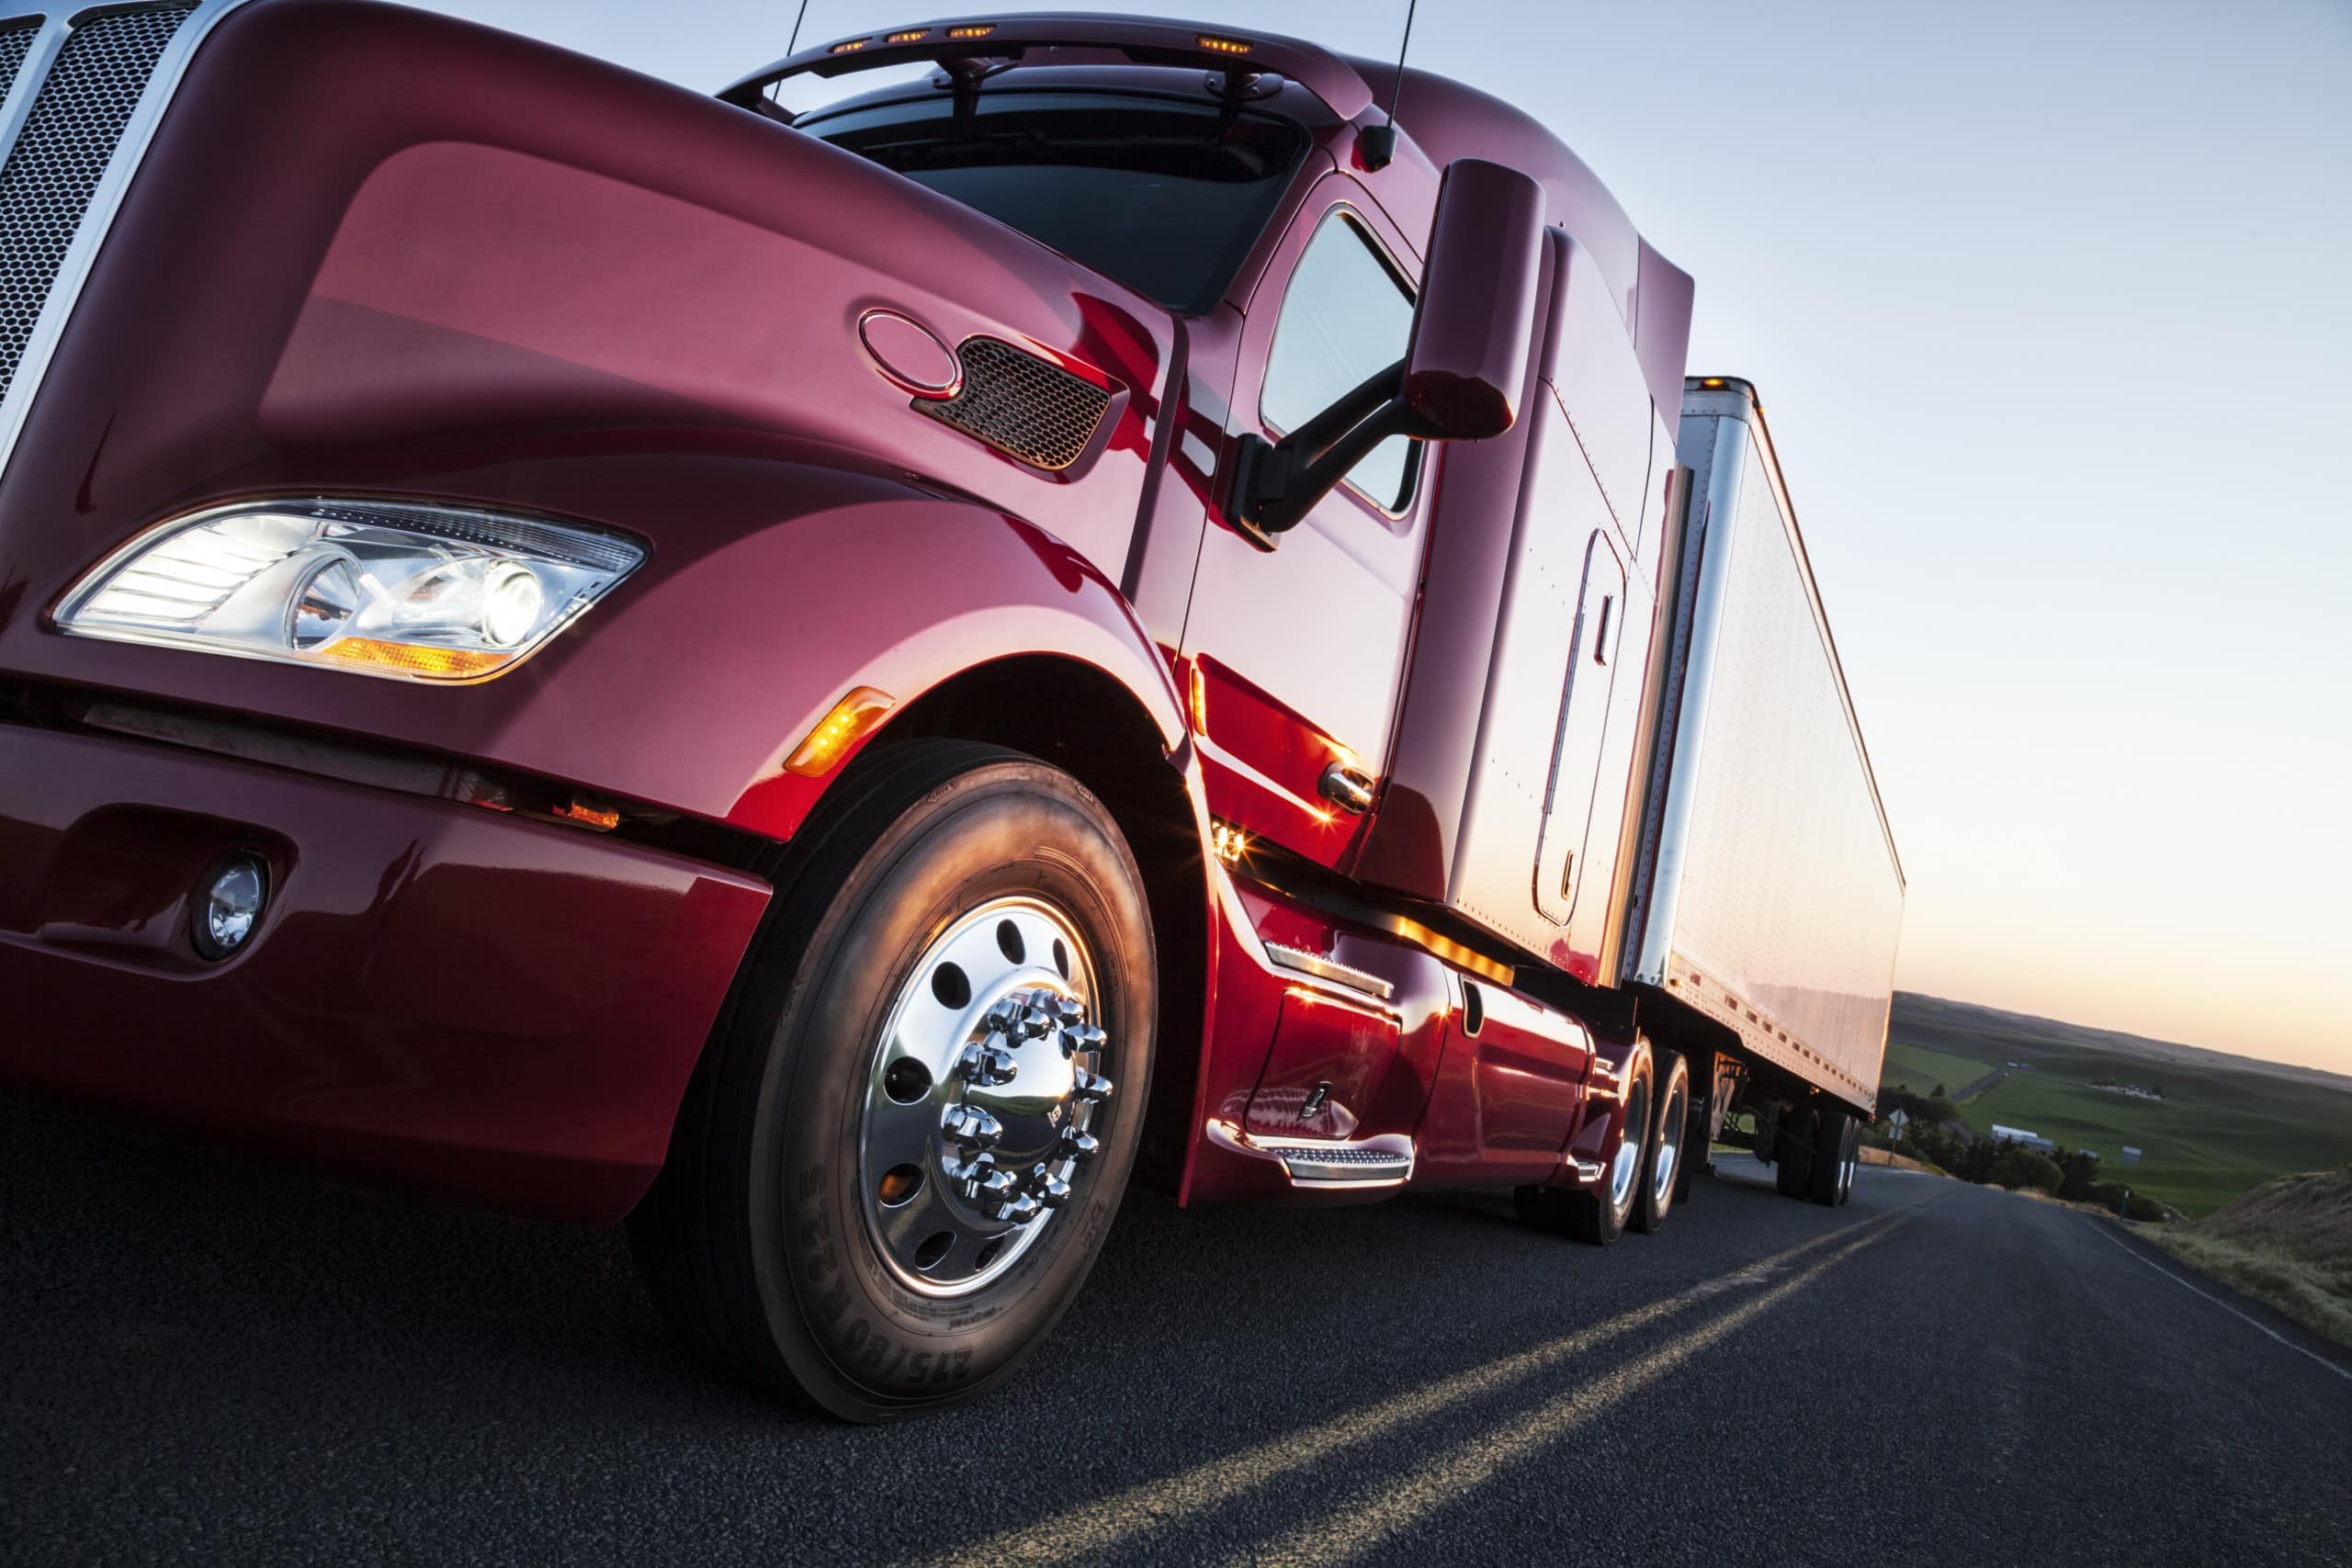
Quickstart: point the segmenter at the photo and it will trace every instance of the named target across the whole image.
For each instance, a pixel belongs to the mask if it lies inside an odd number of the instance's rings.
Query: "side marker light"
[[[861,686],[845,695],[808,734],[786,761],[787,771],[803,776],[817,777],[827,773],[845,753],[871,732],[895,705],[895,699],[877,689]]]

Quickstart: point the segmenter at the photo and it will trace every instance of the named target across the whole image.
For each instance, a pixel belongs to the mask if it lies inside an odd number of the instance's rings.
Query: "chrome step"
[[[1382,1186],[1401,1184],[1410,1177],[1414,1163],[1412,1153],[1389,1147],[1340,1145],[1317,1145],[1258,1142],[1257,1146],[1276,1157],[1294,1184],[1325,1186]]]

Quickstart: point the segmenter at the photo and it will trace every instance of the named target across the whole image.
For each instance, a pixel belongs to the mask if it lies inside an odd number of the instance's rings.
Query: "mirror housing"
[[[1444,439],[1487,439],[1505,434],[1513,425],[1532,346],[1544,245],[1545,199],[1541,185],[1526,174],[1485,160],[1461,159],[1449,165],[1441,186],[1405,368],[1403,400]]]
[[[1442,184],[1406,358],[1375,374],[1275,445],[1252,433],[1239,438],[1227,515],[1269,550],[1376,446],[1396,434],[1419,440],[1477,440],[1500,435],[1512,427],[1532,355],[1544,246],[1545,200],[1541,185],[1529,175],[1486,160],[1462,159],[1449,165]]]

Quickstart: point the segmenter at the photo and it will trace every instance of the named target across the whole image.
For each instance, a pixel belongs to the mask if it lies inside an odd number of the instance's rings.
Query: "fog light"
[[[199,954],[217,961],[227,958],[247,941],[258,922],[269,891],[266,863],[251,852],[240,852],[219,864],[200,890],[191,921],[191,939]]]

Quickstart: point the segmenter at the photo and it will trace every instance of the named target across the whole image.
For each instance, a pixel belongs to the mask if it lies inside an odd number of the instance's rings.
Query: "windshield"
[[[802,123],[812,133],[972,207],[1178,312],[1198,315],[1213,308],[1261,231],[1309,144],[1305,130],[1291,121],[1177,100],[1114,94],[1001,91],[978,95],[964,118],[945,97],[846,110]]]

